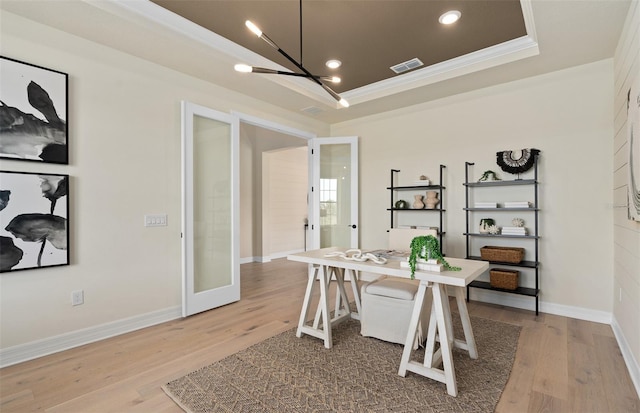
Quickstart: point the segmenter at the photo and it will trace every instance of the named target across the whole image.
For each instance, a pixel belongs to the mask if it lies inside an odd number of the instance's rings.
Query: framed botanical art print
[[[0,158],[24,160],[61,164],[68,164],[68,74],[1,56],[0,58]]]
[[[69,175],[0,171],[0,272],[4,272],[64,265],[69,265],[69,233],[68,229],[69,207]]]

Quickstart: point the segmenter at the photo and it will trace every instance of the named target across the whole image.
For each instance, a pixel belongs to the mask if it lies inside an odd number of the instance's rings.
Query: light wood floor
[[[0,370],[0,409],[3,413],[39,411],[58,412],[182,412],[159,388],[165,383],[296,325],[306,284],[306,265],[281,259],[265,264],[246,264],[242,266],[242,301],[201,314],[170,322],[6,368]],[[536,316],[532,312],[478,303],[469,302],[470,315],[497,320],[522,326],[517,355],[510,378],[497,408],[499,413],[530,412],[640,412],[640,404],[610,326],[546,314]],[[481,358],[483,352],[491,349],[479,349]]]

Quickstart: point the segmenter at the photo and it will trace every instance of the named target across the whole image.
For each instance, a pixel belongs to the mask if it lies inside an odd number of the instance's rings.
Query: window
[[[338,179],[320,179],[320,225],[337,225],[337,185]]]

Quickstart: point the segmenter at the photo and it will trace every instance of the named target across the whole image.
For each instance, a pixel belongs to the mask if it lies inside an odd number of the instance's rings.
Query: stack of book
[[[436,259],[431,259],[427,260],[421,259],[416,259],[416,270],[424,271],[441,272],[444,270],[444,265],[440,263],[440,261]],[[406,268],[410,268],[408,257],[406,261],[401,261],[401,267]]]
[[[474,208],[497,208],[497,203],[495,202],[475,202],[474,204]]]
[[[502,236],[503,235],[518,235],[522,236],[527,235],[527,231],[525,227],[503,227],[501,231]]]
[[[505,202],[504,205],[505,208],[530,208],[531,206],[530,202],[524,201],[516,201],[512,202]]]

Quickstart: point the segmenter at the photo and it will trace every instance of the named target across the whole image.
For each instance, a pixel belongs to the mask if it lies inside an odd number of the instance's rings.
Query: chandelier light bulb
[[[262,31],[253,23],[249,20],[246,20],[245,24],[247,28],[249,28],[256,36],[261,37],[262,35]]]
[[[234,67],[235,70],[242,73],[249,73],[272,74],[305,77],[316,83],[324,89],[343,107],[349,107],[349,103],[330,88],[322,82],[323,80],[338,83],[342,80],[336,76],[320,76],[314,75],[299,62],[294,59],[282,49],[253,23],[249,20],[245,20],[245,26],[255,35],[263,40],[298,68],[303,73],[297,72],[284,71],[259,67],[255,67],[244,64],[236,64]],[[333,62],[327,62],[328,66],[334,68],[339,67],[340,62],[332,58]],[[300,20],[301,50],[302,48],[302,20]],[[302,51],[299,53],[302,55]]]
[[[239,72],[245,73],[249,73],[252,72],[253,67],[245,64],[236,64],[234,67],[235,70]]]

